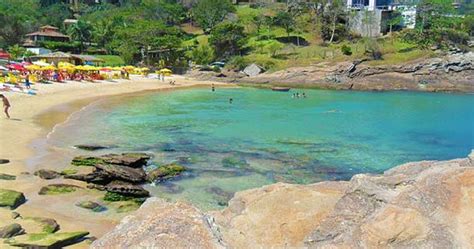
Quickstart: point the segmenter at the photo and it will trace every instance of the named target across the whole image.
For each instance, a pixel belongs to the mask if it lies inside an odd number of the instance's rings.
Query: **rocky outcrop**
[[[328,246],[368,248],[379,247],[434,248],[464,248],[474,244],[474,192],[474,152],[467,158],[441,162],[429,161],[405,164],[392,169],[379,176],[365,175],[357,175],[352,178],[346,192],[337,203],[334,209],[306,239],[306,245],[311,248],[322,248]]]
[[[145,203],[137,213],[124,219],[121,225],[92,245],[96,248],[125,248],[131,245],[139,245],[145,247],[193,247],[204,248],[225,246],[229,248],[282,248],[286,247],[299,248],[470,248],[474,243],[474,152],[467,158],[445,161],[425,161],[405,164],[387,171],[381,175],[360,174],[353,177],[350,181],[326,182],[309,185],[298,185],[279,183],[237,193],[230,201],[228,207],[221,211],[215,211],[205,215],[191,206],[179,203],[173,204],[153,198]],[[198,241],[194,245],[188,241]]]
[[[181,174],[181,173],[185,171],[185,169],[183,166],[175,164],[170,164],[168,165],[164,165],[157,168],[149,172],[148,171],[147,178],[149,182],[161,181],[159,182],[164,181],[177,176]]]
[[[208,219],[206,215],[190,205],[182,203],[177,203],[173,204],[157,198],[149,198],[142,206],[139,210],[123,219],[119,225],[112,231],[105,235],[100,239],[92,243],[91,248],[131,248],[135,247],[146,248],[224,248],[224,246],[220,241],[220,237],[217,231],[215,231],[212,221]]]
[[[39,171],[34,172],[34,175],[40,177],[42,179],[48,180],[57,178],[61,177],[61,174],[58,172],[51,170],[43,169],[37,170]]]

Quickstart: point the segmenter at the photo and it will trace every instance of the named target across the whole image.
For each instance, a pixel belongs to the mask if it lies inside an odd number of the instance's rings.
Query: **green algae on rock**
[[[139,198],[131,196],[127,196],[117,193],[107,191],[103,198],[104,201],[112,202],[125,201],[133,201],[141,204],[142,203],[144,202],[146,198]]]
[[[38,194],[41,195],[52,195],[65,194],[69,193],[74,192],[78,189],[80,189],[80,187],[75,185],[67,184],[51,184],[41,188]]]
[[[23,193],[12,190],[4,189],[0,189],[0,207],[6,207],[12,209],[14,209],[22,204],[26,201],[25,197]]]
[[[229,156],[222,159],[222,166],[226,168],[237,168],[241,169],[248,168],[249,165],[245,159],[240,157],[233,156]]]
[[[169,179],[175,177],[179,175],[186,170],[186,168],[180,165],[176,164],[167,164],[169,165],[164,165],[157,168],[149,172],[147,176],[148,180],[148,181],[153,182],[159,180],[161,181]]]
[[[77,174],[78,172],[78,170],[76,169],[71,168],[67,168],[63,170],[59,173],[64,176]]]
[[[73,158],[71,164],[75,166],[95,166],[95,165],[104,163],[104,161],[102,158],[94,157],[80,156],[78,156]]]
[[[5,243],[9,245],[18,247],[35,248],[59,248],[73,244],[77,243],[82,239],[90,233],[88,232],[83,231],[79,232],[75,232],[55,233],[38,233],[28,234],[17,236],[13,238],[5,240]]]
[[[0,180],[16,180],[16,176],[7,174],[0,173]]]

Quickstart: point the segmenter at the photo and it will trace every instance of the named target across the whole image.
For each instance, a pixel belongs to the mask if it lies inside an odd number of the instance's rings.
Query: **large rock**
[[[34,171],[34,175],[40,177],[42,179],[50,180],[51,179],[59,178],[61,175],[60,173],[53,170],[41,169],[35,172]]]
[[[374,248],[379,247],[390,248],[467,248],[474,245],[474,180],[474,156],[472,152],[469,158],[441,162],[429,161],[405,164],[387,171],[382,175],[357,175],[352,178],[345,194],[337,203],[334,209],[306,239],[305,245],[311,248],[343,247],[360,248]]]
[[[243,71],[247,76],[251,77],[256,76],[263,72],[263,69],[254,63],[246,67]]]
[[[32,220],[38,224],[41,228],[42,232],[47,233],[53,233],[59,230],[60,228],[59,224],[55,220],[51,218],[37,217],[25,217],[26,220]]]
[[[6,164],[10,162],[10,160],[6,159],[0,159],[0,164]]]
[[[229,202],[229,206],[221,212],[213,213],[217,223],[221,226],[221,230],[225,242],[235,248],[284,248],[303,247],[304,238],[319,225],[320,221],[330,213],[336,203],[343,194],[347,184],[343,182],[338,183],[325,182],[311,185],[297,185],[280,183],[236,193],[235,197]]]
[[[137,168],[125,167],[120,165],[108,164],[99,164],[94,167],[103,171],[107,174],[113,179],[116,179],[134,183],[141,183],[146,181],[146,176],[145,171],[141,168]]]
[[[105,172],[97,169],[92,172],[87,174],[74,174],[64,175],[64,178],[68,179],[72,179],[86,182],[90,183],[101,184],[105,185],[106,184],[113,180],[111,176]]]
[[[79,156],[72,159],[72,164],[78,166],[95,166],[99,164],[112,164],[121,165],[134,168],[140,168],[146,165],[151,158],[151,155],[144,153],[124,153],[120,154],[109,154],[96,157],[86,156]]]
[[[118,226],[98,240],[92,243],[91,248],[134,248],[138,247],[143,248],[224,248],[224,246],[220,241],[220,237],[217,231],[213,229],[212,220],[208,220],[206,216],[197,209],[187,204],[181,203],[169,203],[163,200],[156,198],[149,198],[142,206],[139,210],[123,219]]]
[[[70,232],[66,233],[47,233],[27,234],[14,237],[10,239],[5,240],[5,243],[15,247],[32,248],[61,248],[81,241],[86,236],[90,233],[87,232]]]
[[[25,197],[23,193],[12,190],[4,189],[0,189],[0,207],[6,207],[12,209],[14,209],[25,202],[26,201]]]
[[[0,238],[10,238],[24,233],[24,229],[19,224],[15,223],[2,227],[0,227]]]
[[[67,184],[49,184],[49,185],[42,187],[38,193],[40,195],[52,195],[65,194],[69,193],[74,192],[78,189],[81,189],[81,187],[75,185]]]

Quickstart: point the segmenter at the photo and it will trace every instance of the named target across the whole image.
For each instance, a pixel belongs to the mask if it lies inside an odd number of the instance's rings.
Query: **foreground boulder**
[[[48,180],[57,178],[61,177],[61,175],[60,173],[53,170],[41,169],[35,172],[34,171],[34,175],[40,177],[42,179]]]
[[[14,209],[22,204],[26,201],[25,197],[23,193],[11,190],[4,189],[0,189],[0,207],[6,207],[12,209]]]
[[[208,220],[206,216],[197,209],[187,204],[181,203],[169,203],[163,200],[156,198],[149,198],[142,206],[139,210],[123,219],[118,226],[98,240],[92,243],[91,248],[132,248],[138,246],[142,248],[224,248],[224,246],[220,241],[218,233],[214,228],[212,220]]]
[[[19,224],[15,223],[2,227],[0,227],[0,238],[10,238],[24,233],[24,229]]]
[[[142,168],[138,168],[124,167],[119,165],[109,164],[99,164],[95,166],[95,167],[110,176],[110,178],[115,179],[122,180],[135,183],[140,183],[145,181],[146,180],[146,176],[145,172]]]
[[[5,243],[15,247],[32,248],[60,248],[80,242],[86,236],[90,233],[87,232],[70,232],[66,233],[45,233],[27,234],[14,237],[10,239],[5,240]]]

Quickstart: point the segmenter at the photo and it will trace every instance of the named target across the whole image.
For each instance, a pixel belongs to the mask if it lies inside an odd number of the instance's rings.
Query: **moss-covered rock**
[[[132,201],[140,204],[144,202],[147,199],[145,198],[140,198],[129,196],[127,196],[112,192],[106,192],[106,193],[103,198],[104,201],[112,202],[127,201]]]
[[[0,159],[0,164],[6,164],[10,162],[10,160],[6,159]]]
[[[41,217],[26,217],[23,219],[28,220],[32,220],[35,222],[39,224],[43,233],[53,233],[59,230],[60,228],[59,224],[54,219]]]
[[[83,201],[78,203],[77,202],[76,206],[86,209],[88,209],[94,212],[101,212],[106,210],[107,208],[95,202],[89,201]]]
[[[41,233],[27,234],[18,236],[5,240],[5,243],[12,246],[28,248],[59,248],[70,245],[80,242],[83,238],[89,234],[88,232],[70,232],[66,233]]]
[[[61,176],[60,173],[57,172],[53,170],[43,169],[37,170],[39,171],[34,172],[34,175],[40,177],[42,179],[48,180],[58,178]]]
[[[0,227],[0,238],[10,238],[24,233],[24,229],[19,224],[15,223],[2,227]]]
[[[51,184],[41,188],[38,194],[41,195],[52,195],[65,194],[69,193],[74,192],[78,189],[80,189],[80,187],[75,185],[65,184]]]
[[[7,207],[11,209],[14,209],[25,202],[26,201],[25,197],[23,193],[11,190],[4,189],[0,189],[0,207]]]
[[[73,158],[71,164],[75,166],[93,166],[104,163],[104,159],[97,157],[78,156]]]
[[[78,170],[76,169],[71,168],[67,168],[60,172],[61,175],[66,176],[73,175],[78,173]]]
[[[176,164],[171,164],[167,165],[164,165],[157,168],[149,172],[148,171],[147,177],[148,181],[152,182],[157,181],[162,181],[175,177],[179,175],[186,170],[186,168],[180,165]]]
[[[16,180],[16,176],[7,174],[0,173],[0,180]]]

